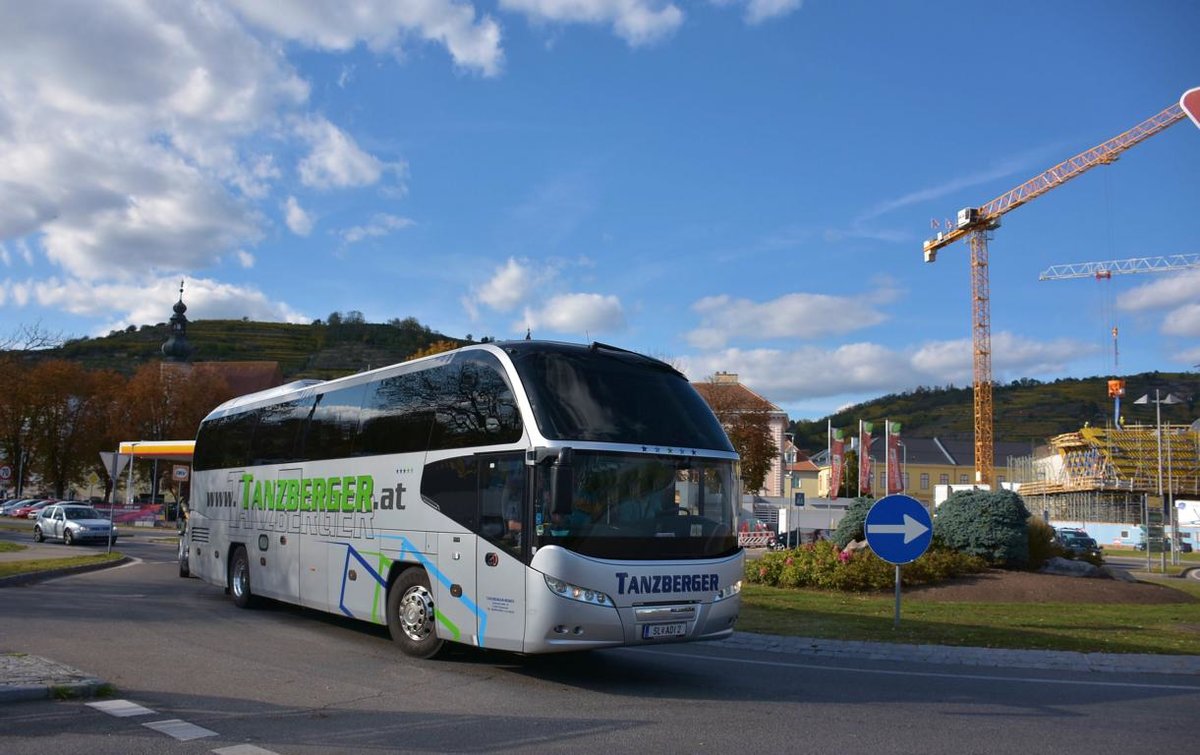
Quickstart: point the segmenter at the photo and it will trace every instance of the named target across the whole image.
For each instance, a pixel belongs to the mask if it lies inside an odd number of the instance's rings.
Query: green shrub
[[[1031,560],[1027,530],[1028,510],[1019,495],[1008,490],[994,491],[971,490],[954,492],[939,508],[934,523],[934,534],[938,542],[948,548],[984,559],[990,563],[1011,568],[1022,568]]]
[[[864,526],[866,517],[875,502],[875,498],[865,497],[857,497],[840,521],[832,536],[833,542],[841,549],[851,542],[865,539]]]
[[[860,592],[890,589],[894,584],[894,566],[878,557],[867,548],[851,554],[844,553],[828,540],[792,550],[768,552],[759,559],[747,562],[746,579],[750,582],[785,588],[812,588]],[[987,568],[986,562],[980,558],[940,549],[927,551],[921,558],[901,568],[902,585],[913,585],[933,583],[964,574],[976,573]]]
[[[1030,569],[1039,569],[1050,559],[1056,557],[1063,557],[1065,554],[1062,548],[1056,544],[1054,529],[1039,517],[1031,517],[1027,523],[1027,529],[1029,556],[1028,565]]]

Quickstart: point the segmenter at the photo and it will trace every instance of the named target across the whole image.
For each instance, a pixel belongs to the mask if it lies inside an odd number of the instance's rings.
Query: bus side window
[[[481,457],[479,490],[481,534],[515,554],[519,554],[524,539],[525,521],[525,469],[521,454]]]
[[[454,457],[426,465],[421,482],[421,496],[424,501],[455,521],[473,532],[477,531],[478,520],[477,485],[477,461],[475,457]]]

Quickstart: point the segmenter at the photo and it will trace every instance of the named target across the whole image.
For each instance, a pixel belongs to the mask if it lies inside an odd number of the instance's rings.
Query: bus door
[[[475,564],[477,577],[477,624],[480,641],[483,647],[522,651],[525,621],[525,567],[523,554],[529,540],[530,526],[527,477],[523,453],[489,454],[479,457],[479,538]]]
[[[300,534],[291,527],[291,520],[297,515],[280,507],[266,513],[268,518],[263,523],[263,534],[247,545],[252,567],[252,574],[256,579],[254,590],[264,595],[296,603],[300,598],[299,570],[300,556]],[[276,479],[281,482],[285,480],[294,480],[298,486],[302,473],[300,468],[278,470]],[[279,483],[275,488],[281,496],[289,487]]]
[[[438,533],[438,575],[430,575],[436,608],[437,632],[440,637],[470,644],[477,644],[476,623],[476,577],[474,567],[476,551],[476,536],[468,533]]]

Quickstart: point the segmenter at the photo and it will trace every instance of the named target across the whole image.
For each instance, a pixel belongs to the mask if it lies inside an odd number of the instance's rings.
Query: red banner
[[[887,494],[901,493],[904,489],[903,480],[903,471],[901,466],[899,445],[900,423],[888,422],[886,433],[887,465]]]
[[[870,450],[873,427],[873,423],[860,421],[859,481],[859,487],[860,495],[871,495],[872,481]]]
[[[843,438],[843,431],[839,429],[833,429],[833,439],[831,443],[831,475],[829,496],[832,501],[837,499],[841,483],[843,470],[845,442]]]

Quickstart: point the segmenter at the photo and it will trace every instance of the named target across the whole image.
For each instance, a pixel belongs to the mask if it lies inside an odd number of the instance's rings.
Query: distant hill
[[[997,441],[1042,443],[1054,435],[1077,430],[1086,423],[1101,425],[1112,422],[1113,406],[1107,395],[1107,378],[1096,377],[1080,379],[1060,379],[1049,383],[1025,378],[993,389],[994,436]],[[889,395],[839,411],[830,418],[834,427],[857,429],[859,419],[876,422],[876,436],[881,432],[884,418],[902,423],[902,435],[926,438],[974,439],[974,406],[972,388],[922,388],[905,393]],[[1163,397],[1170,392],[1184,401],[1178,405],[1161,405],[1163,423],[1191,423],[1197,419],[1197,402],[1200,397],[1200,373],[1170,373],[1153,372],[1126,376],[1126,395],[1120,408],[1127,423],[1155,424],[1155,408],[1153,404],[1133,406],[1133,400],[1158,389]],[[790,429],[799,448],[814,452],[826,448],[826,419],[792,422]]]
[[[306,378],[327,379],[403,361],[439,340],[461,345],[469,342],[432,331],[412,318],[380,324],[355,321],[327,323],[321,322],[307,325],[236,320],[200,320],[187,323],[187,339],[194,349],[190,362],[275,360],[287,380]],[[169,334],[168,324],[160,323],[113,332],[104,337],[72,339],[55,348],[22,353],[24,357],[39,359],[63,358],[76,362],[90,369],[111,369],[128,376],[146,362],[163,359],[161,348]]]

